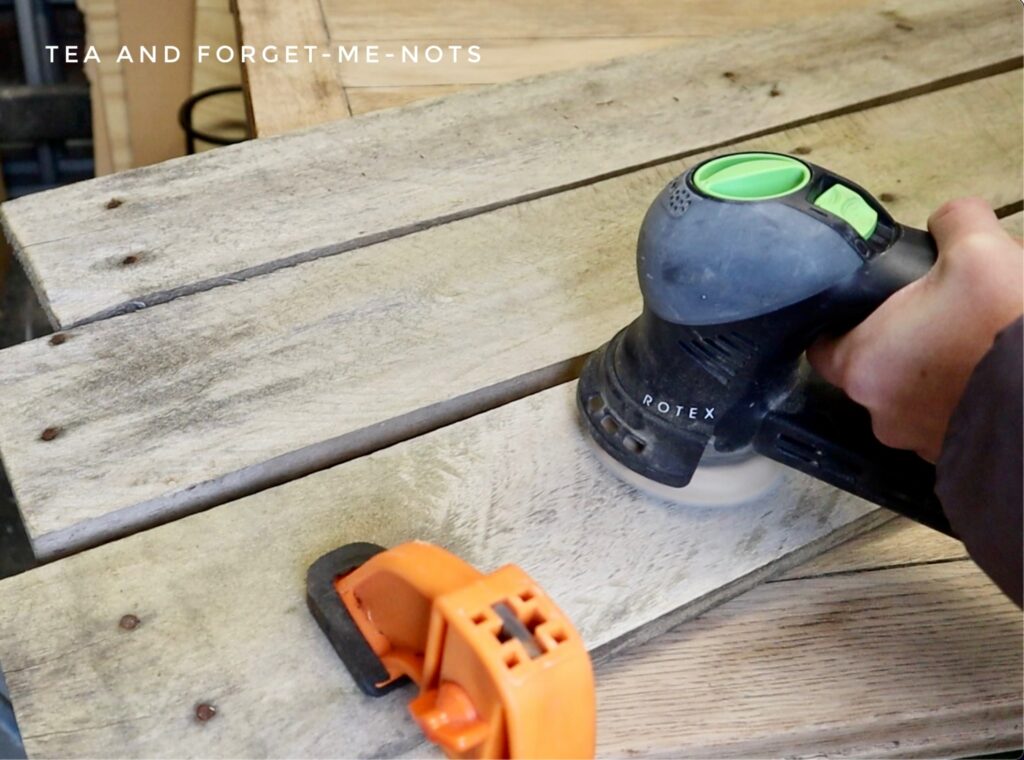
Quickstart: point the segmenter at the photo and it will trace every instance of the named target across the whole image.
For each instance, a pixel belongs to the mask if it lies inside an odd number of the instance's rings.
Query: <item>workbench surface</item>
[[[303,607],[302,572],[318,554],[348,540],[434,539],[486,568],[515,561],[534,574],[573,617],[598,658],[599,752],[608,755],[917,757],[991,752],[1022,747],[1021,615],[968,559],[961,544],[794,475],[761,502],[734,510],[680,512],[615,482],[587,457],[571,415],[571,399],[580,360],[638,313],[632,246],[642,213],[663,184],[715,151],[761,149],[798,153],[872,189],[902,222],[922,227],[931,209],[952,195],[980,194],[1021,234],[1021,7],[1001,0],[983,0],[966,13],[954,2],[800,0],[766,13],[762,3],[528,3],[509,18],[468,0],[410,13],[407,3],[236,0],[243,44],[480,40],[487,65],[467,67],[250,66],[246,72],[258,141],[11,202],[2,218],[58,332],[0,353],[0,451],[42,567],[0,583],[0,657],[31,755],[325,755],[419,751],[398,697],[369,707],[358,697]],[[493,88],[480,86],[582,64],[596,65]],[[216,705],[214,720],[196,721],[195,706]],[[441,94],[445,99],[367,113]],[[330,122],[295,135],[268,136]]]

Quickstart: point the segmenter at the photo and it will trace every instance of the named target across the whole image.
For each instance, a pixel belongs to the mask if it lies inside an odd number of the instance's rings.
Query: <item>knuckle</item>
[[[936,209],[928,220],[932,222],[952,214],[971,213],[980,210],[988,210],[990,207],[986,200],[978,196],[966,196],[948,200]]]

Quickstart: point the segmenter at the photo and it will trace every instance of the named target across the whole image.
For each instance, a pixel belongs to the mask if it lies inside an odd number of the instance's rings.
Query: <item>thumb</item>
[[[1009,239],[1009,235],[1005,232],[990,205],[984,199],[976,197],[966,197],[948,201],[938,208],[929,218],[928,227],[933,235],[940,252],[940,258],[945,256],[969,253],[971,248],[963,244],[972,236],[984,235],[999,239]]]

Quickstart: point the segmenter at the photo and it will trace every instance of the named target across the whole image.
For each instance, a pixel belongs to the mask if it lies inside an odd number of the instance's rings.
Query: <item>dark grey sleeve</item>
[[[1022,508],[1024,476],[1022,401],[1024,394],[1022,355],[1024,351],[1024,323],[1019,319],[998,334],[993,346],[976,368],[952,417],[937,465],[937,494],[953,528],[962,539],[970,555],[984,571],[1019,607],[1022,603],[1022,541]]]

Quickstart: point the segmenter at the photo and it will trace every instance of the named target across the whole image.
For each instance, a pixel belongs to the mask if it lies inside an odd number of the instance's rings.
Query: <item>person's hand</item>
[[[828,381],[842,388],[849,397],[869,409],[876,438],[890,447],[913,450],[932,463],[938,458],[950,418],[975,367],[991,346],[997,333],[1016,319],[1024,310],[1024,257],[1021,245],[1002,229],[988,203],[975,197],[948,201],[931,216],[928,225],[940,253],[936,264],[927,275],[895,293],[863,322],[843,337],[819,339],[806,353],[812,366]]]

